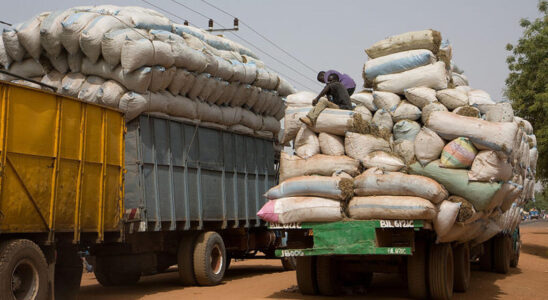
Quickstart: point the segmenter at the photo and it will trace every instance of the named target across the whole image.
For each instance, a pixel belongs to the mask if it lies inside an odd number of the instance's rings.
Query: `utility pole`
[[[216,31],[220,32],[227,31],[238,31],[239,29],[239,20],[238,18],[234,18],[233,25],[235,26],[232,28],[221,28],[215,29],[213,28],[214,24],[214,23],[213,19],[209,19],[208,25],[208,29],[204,29],[207,31],[212,32]]]

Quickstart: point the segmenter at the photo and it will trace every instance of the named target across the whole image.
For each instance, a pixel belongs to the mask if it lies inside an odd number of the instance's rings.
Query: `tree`
[[[536,177],[542,182],[545,188],[548,183],[548,13],[548,1],[542,0],[537,4],[541,16],[532,21],[521,19],[520,25],[523,29],[523,35],[516,45],[508,44],[505,48],[512,53],[507,59],[510,74],[506,80],[506,87],[505,96],[512,101],[512,105],[517,115],[530,121],[533,126],[536,137],[539,154]]]

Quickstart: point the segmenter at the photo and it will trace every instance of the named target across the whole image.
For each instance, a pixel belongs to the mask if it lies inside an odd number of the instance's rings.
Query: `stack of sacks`
[[[282,98],[296,91],[287,81],[265,67],[264,63],[250,50],[232,41],[189,26],[174,24],[163,15],[153,10],[137,7],[119,7],[108,5],[96,6],[77,7],[61,11],[43,13],[23,23],[3,32],[0,42],[0,65],[9,72],[45,83],[57,88],[60,93],[91,102],[118,108],[125,112],[127,122],[144,112],[154,112],[205,123],[240,133],[273,138],[280,130],[279,120],[284,116],[285,106]],[[4,80],[14,79],[3,75]]]
[[[519,222],[519,209],[534,196],[535,171],[538,154],[532,126],[528,121],[515,117],[510,103],[493,101],[486,92],[463,85],[447,89],[448,80],[438,86],[428,84],[446,78],[447,70],[434,81],[414,80],[412,71],[445,63],[450,57],[450,49],[439,49],[436,31],[426,31],[421,35],[410,33],[378,43],[366,52],[373,58],[366,66],[365,76],[376,85],[376,89],[363,91],[350,96],[355,108],[351,111],[325,109],[313,128],[306,127],[298,120],[310,110],[314,93],[300,92],[288,96],[283,139],[284,144],[293,141],[295,156],[283,154],[281,158],[280,181],[307,174],[328,176],[337,171],[342,171],[354,176],[363,170],[362,174],[354,178],[354,194],[343,212],[352,219],[417,219],[432,220],[440,242],[480,242],[503,230],[511,232]],[[390,85],[381,85],[380,76],[401,76],[391,81]],[[404,58],[389,58],[397,54]],[[422,84],[413,87],[407,83]],[[386,88],[397,85],[398,89]]]

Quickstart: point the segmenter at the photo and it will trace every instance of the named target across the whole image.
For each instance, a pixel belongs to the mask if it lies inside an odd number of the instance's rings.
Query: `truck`
[[[466,292],[470,283],[470,267],[473,262],[479,263],[481,270],[498,272],[504,274],[508,273],[510,267],[516,267],[519,260],[520,245],[519,226],[513,233],[500,233],[478,246],[468,243],[436,243],[436,238],[432,223],[424,220],[344,220],[330,223],[270,224],[270,228],[287,231],[286,247],[275,251],[279,257],[295,257],[297,261],[296,272],[298,286],[302,294],[334,296],[339,294],[346,285],[358,285],[368,287],[371,283],[374,273],[399,273],[407,280],[409,296],[418,299],[450,299],[454,292]]]
[[[136,283],[142,275],[156,274],[177,263],[181,284],[215,285],[221,281],[231,259],[275,258],[275,248],[284,240],[281,231],[269,229],[254,213],[264,204],[263,193],[276,182],[276,149],[275,141],[230,132],[218,127],[163,116],[143,115],[127,124],[121,111],[47,91],[0,80],[0,299],[68,299],[76,297],[82,276],[82,252],[89,252],[96,278],[104,287]],[[283,259],[284,266],[291,269],[295,260]]]

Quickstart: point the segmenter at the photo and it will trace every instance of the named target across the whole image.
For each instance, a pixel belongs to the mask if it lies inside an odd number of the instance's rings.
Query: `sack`
[[[20,62],[25,58],[26,52],[25,48],[21,45],[18,39],[17,30],[15,29],[4,29],[2,34],[2,38],[4,45],[6,53],[15,61]]]
[[[445,89],[436,92],[436,95],[440,102],[444,105],[450,110],[453,110],[459,107],[463,106],[468,105],[468,95],[460,90],[454,89]]]
[[[339,156],[345,154],[345,148],[343,139],[339,136],[323,132],[319,134],[319,141],[320,149],[321,153],[327,155]]]
[[[393,127],[393,121],[391,115],[387,111],[383,109],[378,109],[375,113],[372,119],[372,131],[378,136],[382,137],[386,139],[391,135]]]
[[[299,177],[291,178],[268,190],[264,196],[268,199],[275,199],[288,197],[311,196],[326,198],[337,200],[344,200],[350,198],[352,195],[352,180],[339,177],[315,176],[301,176]]]
[[[434,203],[439,203],[448,197],[448,193],[443,186],[431,179],[423,176],[411,175],[398,172],[385,172],[379,169],[373,168],[368,170],[354,179],[354,192],[356,196],[380,196],[384,195],[401,196],[412,196],[424,198]]]
[[[195,80],[195,76],[192,76],[190,72],[186,70],[182,69],[176,69],[175,75],[174,75],[173,79],[168,87],[168,90],[174,95],[179,95],[183,87],[192,86]]]
[[[482,90],[477,89],[473,89],[469,91],[468,95],[469,99],[469,103],[471,106],[475,106],[479,108],[482,113],[486,113],[486,108],[490,106],[487,105],[496,104],[491,98],[489,94],[486,92]]]
[[[105,81],[103,78],[95,76],[88,76],[82,85],[78,94],[78,98],[92,103],[98,103],[99,91],[102,85]]]
[[[449,139],[453,139],[459,137],[467,137],[479,150],[489,150],[501,151],[507,154],[512,153],[514,141],[517,133],[517,125],[514,123],[506,122],[502,123],[490,122],[475,118],[461,116],[448,112],[432,112],[429,117],[426,126],[438,133],[442,138]]]
[[[0,39],[0,63],[5,69],[9,69],[10,66],[12,62],[12,58],[7,54],[4,43],[2,39]]]
[[[394,153],[398,155],[402,158],[403,158],[404,163],[407,165],[411,164],[415,162],[414,143],[414,141],[404,140],[406,139],[401,139],[399,140],[394,142],[393,149]]]
[[[421,110],[427,105],[434,102],[437,102],[436,91],[433,89],[426,87],[413,87],[404,90],[404,94],[407,100],[412,104],[420,108]]]
[[[507,156],[499,152],[487,150],[479,152],[473,162],[471,169],[468,174],[471,181],[507,181],[511,179],[513,169],[508,160]]]
[[[486,224],[481,232],[481,234],[475,238],[472,242],[472,245],[477,245],[482,243],[490,239],[497,234],[502,230],[495,222],[489,219],[487,224]]]
[[[359,93],[356,93],[350,96],[351,102],[357,105],[364,105],[369,111],[374,112],[378,109],[374,103],[374,101],[373,94],[369,92],[365,92],[363,91]]]
[[[276,86],[276,90],[280,96],[285,97],[296,92],[296,90],[288,81],[283,78],[278,76],[279,80],[278,81],[278,85]]]
[[[487,111],[485,115],[485,120],[492,122],[513,122],[514,112],[512,106],[509,102],[503,102],[492,105],[488,106]]]
[[[298,156],[305,159],[320,153],[320,146],[318,138],[316,134],[306,126],[304,124],[299,131],[295,140],[295,151]]]
[[[447,234],[455,223],[461,204],[445,200],[441,202],[438,206],[438,212],[436,216],[433,220],[434,228],[438,236],[442,237]]]
[[[452,112],[458,115],[465,116],[469,117],[480,118],[481,116],[479,109],[475,107],[471,106],[463,106],[455,109],[455,110]]]
[[[423,126],[415,138],[414,145],[414,151],[415,155],[418,160],[423,166],[439,158],[445,144],[443,140],[433,131]]]
[[[430,50],[434,55],[438,53],[442,38],[440,32],[433,30],[424,30],[420,31],[414,31],[392,36],[384,40],[379,41],[369,48],[365,50],[370,58],[375,58],[399,52],[417,49],[425,49]]]
[[[207,102],[199,100],[195,100],[196,106],[197,119],[203,122],[207,122],[221,124],[222,122],[222,113],[219,107],[211,104]],[[242,110],[242,125],[246,126],[255,130],[260,130],[262,124],[262,120],[257,116],[247,110]],[[250,126],[253,125],[253,127]]]
[[[436,90],[446,89],[448,85],[447,73],[443,62],[438,62],[433,64],[416,68],[405,72],[394,74],[382,75],[375,78],[374,84],[379,91],[386,91],[399,94],[403,94],[404,90],[409,88],[421,86],[432,88]]]
[[[377,91],[373,91],[373,102],[375,106],[379,109],[383,109],[391,113],[395,111],[401,101],[400,97],[396,94],[388,92]]]
[[[353,197],[348,206],[348,211],[351,218],[359,220],[380,219],[389,219],[414,220],[418,219],[425,220],[432,220],[436,215],[436,207],[429,201],[418,197],[404,196],[371,196],[369,197]]]
[[[345,152],[348,156],[358,160],[363,163],[368,155],[372,152],[380,150],[389,152],[391,151],[389,143],[385,140],[381,138],[368,134],[362,134],[350,132],[347,132],[345,136],[344,143]]]
[[[460,137],[450,142],[444,147],[441,155],[440,164],[441,167],[459,169],[466,169],[472,166],[475,157],[478,152],[474,145],[466,138]]]
[[[287,197],[269,201],[261,208],[257,214],[262,220],[272,223],[283,224],[307,222],[332,222],[342,220],[341,206],[340,202],[335,200],[327,199],[316,197]]]
[[[534,174],[535,172],[536,174],[536,169],[538,158],[538,150],[536,146],[529,150],[530,162],[530,167]]]
[[[436,243],[446,243],[458,241],[456,242],[461,243],[465,243],[479,235],[480,232],[483,228],[484,220],[479,220],[477,221],[466,225],[459,223],[455,223],[446,234],[442,236],[438,235],[437,238]]]
[[[294,94],[289,95],[286,100],[286,104],[293,107],[308,107],[312,106],[312,102],[314,98],[318,95],[314,93],[309,91],[301,91]]]
[[[230,126],[241,123],[240,122],[242,117],[242,109],[238,107],[239,108],[227,106],[220,106],[222,122],[223,125]],[[262,123],[270,124],[270,122],[266,121]],[[267,130],[264,126],[261,129]],[[269,130],[267,131],[271,131],[273,130]]]
[[[448,201],[455,203],[459,205],[458,213],[456,217],[456,221],[462,223],[470,223],[472,219],[475,219],[475,216],[478,214],[471,203],[469,201],[462,197],[456,196],[453,195],[448,198]]]
[[[132,28],[125,28],[125,26],[121,29],[115,30],[108,32],[101,31],[101,51],[103,59],[111,65],[116,66],[120,63],[121,59],[122,47],[127,40],[136,40],[143,39],[148,36],[148,31]],[[92,62],[94,58],[100,56],[95,52],[94,47],[87,46],[81,47],[88,52],[86,55]],[[93,32],[89,32],[90,37],[89,42],[93,44],[91,37],[93,35],[99,35],[100,27],[95,27],[94,25]],[[117,23],[123,26],[117,19]]]
[[[359,161],[358,161],[346,156],[331,156],[319,154],[313,156],[307,159],[303,159],[297,156],[292,156],[282,152],[280,160],[280,181],[284,181],[289,178],[306,175],[318,175],[329,176],[337,171],[342,171],[354,176],[358,175]]]
[[[372,119],[372,115],[370,111],[366,107],[362,105],[357,105],[353,110],[354,114],[359,114],[364,122],[370,123]]]
[[[468,180],[468,175],[466,170],[441,168],[439,165],[439,161],[434,161],[423,167],[418,163],[412,164],[410,167],[410,173],[413,174],[425,176],[435,180],[446,188],[450,194],[463,197],[473,204],[477,212],[483,210],[489,206],[494,195],[501,187],[502,183],[470,182]]]
[[[84,28],[79,37],[79,44],[82,51],[91,62],[96,62],[103,51],[103,58],[113,66],[119,65],[121,49],[124,41],[122,37],[118,43],[116,51],[115,57],[111,57],[109,50],[111,50],[114,45],[107,43],[103,44],[103,38],[108,40],[115,34],[121,30],[125,31],[124,37],[131,39],[140,39],[149,35],[143,30],[132,28],[127,28],[127,24],[131,24],[131,19],[126,16],[115,16],[103,14],[96,17]],[[107,49],[101,49],[106,46]]]
[[[151,41],[147,39],[140,39],[136,40],[126,40],[122,46],[121,57],[121,64],[125,72],[130,72],[144,66],[154,66],[159,65],[168,68],[174,65],[175,61],[174,56],[172,53],[171,46],[167,43],[157,40]]]
[[[9,72],[26,78],[39,77],[43,76],[46,72],[42,65],[34,59],[29,58],[24,60],[20,62],[15,62],[10,65]]]
[[[324,132],[341,136],[344,136],[347,131],[352,127],[353,123],[353,116],[354,112],[350,110],[332,109],[325,109],[319,116],[316,121],[315,125],[312,129],[317,133]]]
[[[278,79],[279,81],[277,74],[267,69],[263,68],[257,68],[257,78],[255,82],[254,81],[254,85],[258,86],[258,87],[270,90],[274,90],[278,84]],[[227,62],[230,67],[231,72],[233,72],[231,66],[231,65],[228,61],[223,59],[226,63]],[[227,77],[229,78],[224,80],[227,80],[231,77]],[[288,95],[288,99],[290,95]]]
[[[393,120],[396,122],[406,119],[411,121],[418,120],[421,116],[421,112],[419,108],[411,104],[406,101],[402,101],[393,113]]]
[[[74,54],[68,54],[67,57],[67,61],[70,72],[81,72],[81,68],[83,61],[83,57],[84,57],[83,53],[79,51],[80,52],[78,52]]]
[[[59,92],[66,95],[73,97],[77,97],[78,95],[79,90],[86,78],[87,77],[80,73],[67,73],[69,74],[65,75],[63,79],[61,84],[62,84],[61,90]]]
[[[112,71],[111,78],[112,79],[117,81],[127,88],[128,90],[137,92],[138,93],[145,93],[147,92],[152,80],[152,68],[148,67],[143,67],[136,70],[132,72],[128,73],[123,70],[122,66],[118,66],[117,68]]]
[[[403,160],[395,155],[384,151],[374,151],[365,156],[361,161],[365,168],[369,168],[376,167],[383,170],[388,171],[399,171],[405,167]]]
[[[428,65],[436,62],[436,57],[431,51],[423,49],[416,50],[413,50],[395,53],[368,60],[364,66],[364,75],[367,80],[372,81],[378,76],[387,74],[398,73],[416,68],[422,66]]]
[[[28,54],[33,58],[37,60],[39,59],[42,51],[42,48],[40,42],[40,25],[43,20],[51,13],[49,12],[45,12],[38,15],[22,24],[20,28],[18,28],[17,33],[19,43],[23,46]],[[5,66],[6,69],[10,66]]]
[[[41,82],[48,85],[55,87],[59,93],[61,93],[62,83],[63,77],[64,79],[64,74],[62,74],[54,70],[44,75],[40,81]]]
[[[108,80],[102,84],[98,92],[97,97],[98,103],[111,107],[118,108],[120,99],[127,91],[122,85],[117,82],[112,80]]]
[[[395,141],[403,140],[407,140],[413,142],[420,131],[421,130],[421,126],[416,122],[407,120],[401,120],[394,125],[393,130],[394,137]]]
[[[433,102],[433,103],[426,105],[422,110],[422,114],[421,119],[423,124],[427,124],[428,119],[430,115],[432,112],[441,111],[448,111],[446,107],[442,104],[439,102]]]
[[[41,22],[40,27],[40,43],[49,56],[56,57],[61,53],[62,49],[61,41],[62,27],[62,21],[66,19],[69,15],[74,13],[77,11],[74,9],[69,9],[62,11],[56,11],[51,13]]]
[[[100,15],[94,12],[78,12],[70,15],[61,23],[62,27],[62,31],[60,35],[60,40],[63,46],[68,52],[68,53],[73,54],[80,51],[80,47],[79,43],[80,35],[86,26],[94,19]]]
[[[461,74],[453,72],[451,73],[453,84],[456,86],[469,86],[469,82],[467,78],[464,74]]]

